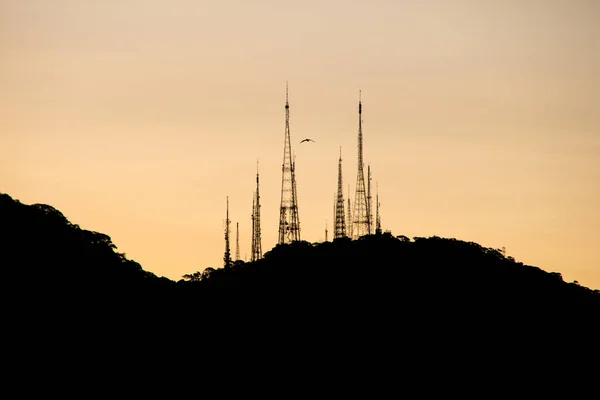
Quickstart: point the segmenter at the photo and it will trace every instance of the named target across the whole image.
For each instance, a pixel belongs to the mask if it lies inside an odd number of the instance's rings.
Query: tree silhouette
[[[12,300],[3,321],[7,327],[17,327],[28,334],[18,336],[30,346],[43,336],[55,346],[75,351],[101,342],[126,354],[133,348],[150,349],[168,336],[173,343],[186,343],[185,358],[189,361],[190,344],[202,342],[203,352],[198,359],[205,360],[210,351],[220,355],[210,360],[223,359],[226,350],[261,349],[263,357],[267,349],[289,360],[310,356],[317,360],[335,348],[340,349],[339,359],[362,353],[369,365],[376,361],[367,355],[379,354],[397,360],[441,359],[437,352],[460,347],[462,358],[470,351],[493,359],[499,355],[494,349],[510,340],[512,352],[524,343],[531,349],[538,337],[564,340],[562,326],[581,341],[586,334],[597,332],[594,325],[600,310],[600,291],[564,281],[559,273],[548,272],[504,256],[499,250],[451,238],[394,236],[389,232],[379,235],[367,235],[358,240],[343,238],[321,243],[301,241],[275,246],[256,262],[236,262],[229,269],[211,267],[185,275],[177,283],[143,270],[140,264],[119,253],[108,235],[83,229],[71,223],[58,211],[47,205],[24,205],[2,193],[0,197],[0,238],[4,278],[0,284]]]

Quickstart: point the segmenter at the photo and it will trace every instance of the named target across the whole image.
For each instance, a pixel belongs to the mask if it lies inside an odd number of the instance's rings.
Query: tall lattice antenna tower
[[[376,221],[375,232],[376,234],[380,234],[382,233],[381,228],[381,222],[380,213],[379,209],[380,205],[378,197],[378,184],[376,184]]]
[[[291,140],[289,122],[289,113],[288,86],[286,81],[285,125],[284,154],[282,168],[282,184],[280,213],[278,239],[278,245],[300,240],[300,227],[298,215],[297,196],[297,190],[295,178],[295,161],[292,157]]]
[[[255,261],[262,258],[261,234],[260,219],[260,205],[259,184],[258,161],[257,162],[256,187],[253,200],[252,221],[252,242],[251,261]]]
[[[239,241],[239,222],[236,222],[236,246],[235,257],[235,261],[236,261],[240,260],[240,256]]]
[[[362,107],[360,91],[359,92],[359,117],[358,140],[358,162],[357,181],[354,205],[353,235],[356,239],[361,237],[370,233],[370,224],[368,204],[367,193],[365,186],[363,158],[363,144],[362,121]]]
[[[229,226],[230,224],[228,206],[228,196],[227,198],[227,202],[225,226],[225,242],[224,263],[224,268],[229,268],[231,265],[230,245],[229,238]]]
[[[338,167],[338,178],[337,199],[335,205],[335,224],[334,239],[339,238],[345,237],[346,235],[345,213],[344,208],[343,188],[342,171],[342,165],[341,146]]]

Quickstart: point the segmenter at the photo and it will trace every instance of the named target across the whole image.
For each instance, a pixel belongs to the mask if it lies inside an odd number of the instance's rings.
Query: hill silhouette
[[[14,337],[34,343],[49,343],[38,339],[41,331],[48,340],[64,343],[87,343],[101,338],[104,345],[139,347],[142,341],[147,347],[163,339],[177,340],[184,348],[199,346],[205,358],[214,349],[232,348],[267,352],[276,342],[289,360],[325,347],[330,351],[361,358],[402,352],[404,357],[417,348],[429,353],[452,349],[463,352],[474,343],[487,343],[485,353],[490,354],[489,343],[501,337],[521,344],[533,335],[558,338],[557,331],[584,336],[597,332],[597,321],[600,309],[600,291],[564,281],[559,273],[550,272],[504,257],[499,250],[455,239],[394,236],[390,233],[366,236],[358,240],[342,239],[321,243],[298,242],[276,246],[265,254],[263,259],[252,263],[236,262],[228,269],[220,268],[191,273],[177,281],[157,276],[118,251],[108,235],[80,228],[51,206],[40,204],[25,205],[6,194],[0,194],[0,242],[2,246],[2,291],[11,298],[4,322],[11,321]],[[71,335],[74,329],[85,334]]]
[[[277,246],[266,252],[263,259],[252,263],[236,261],[231,268],[208,268],[204,271],[185,275],[177,282],[144,270],[140,264],[119,253],[109,235],[83,229],[72,223],[58,210],[46,204],[25,205],[6,194],[0,194],[0,236],[5,256],[4,268],[5,284],[33,295],[37,291],[54,294],[62,298],[74,295],[83,296],[83,300],[101,304],[103,295],[110,292],[110,303],[131,301],[132,293],[149,301],[155,296],[178,293],[174,301],[200,300],[233,307],[260,304],[268,309],[271,299],[280,299],[276,303],[285,302],[292,307],[300,308],[344,300],[358,304],[380,302],[380,305],[410,301],[424,307],[460,307],[464,310],[474,304],[500,308],[521,307],[576,307],[600,304],[600,291],[564,281],[560,273],[550,272],[504,257],[500,250],[451,238],[393,236],[390,232],[366,236],[358,240],[338,239],[332,242],[314,243],[303,241]]]

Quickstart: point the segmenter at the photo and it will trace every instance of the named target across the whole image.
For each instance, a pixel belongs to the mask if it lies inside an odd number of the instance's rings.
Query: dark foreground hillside
[[[229,269],[208,269],[175,282],[143,270],[142,266],[119,253],[108,235],[83,229],[67,220],[58,210],[43,204],[25,205],[2,193],[0,197],[0,244],[2,252],[2,291],[7,297],[5,319],[14,337],[34,343],[76,343],[83,349],[108,345],[140,350],[166,343],[179,350],[200,350],[205,358],[217,350],[256,351],[263,357],[274,351],[289,362],[310,354],[344,353],[351,364],[364,359],[425,357],[454,352],[481,352],[488,358],[516,345],[532,348],[543,338],[552,341],[575,337],[581,340],[596,333],[600,310],[600,291],[563,281],[562,276],[506,258],[497,250],[458,240],[435,237],[410,239],[389,234],[373,235],[354,241],[346,239],[314,244],[303,241],[271,249],[256,263],[237,262]]]

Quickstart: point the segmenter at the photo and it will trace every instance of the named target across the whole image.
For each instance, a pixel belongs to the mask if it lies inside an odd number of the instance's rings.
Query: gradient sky
[[[365,163],[371,165],[373,186],[378,185],[383,229],[397,235],[450,237],[496,248],[506,247],[507,255],[595,289],[600,286],[600,2],[579,0],[514,1],[332,0],[277,1],[273,0],[0,0],[0,190],[27,204],[46,203],[60,210],[73,224],[108,234],[121,252],[155,274],[177,280],[187,273],[223,266],[225,201],[229,195],[233,253],[235,252],[235,224],[239,221],[241,257],[250,257],[251,212],[257,159],[261,175],[262,243],[264,252],[276,245],[283,158],[285,82],[289,81],[292,147],[296,155],[299,210],[302,239],[315,242],[324,240],[326,222],[332,239],[333,197],[337,187],[337,160],[342,146],[345,195],[356,186],[358,90],[362,90]],[[303,137],[312,137],[317,143],[298,144]]]

